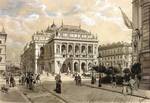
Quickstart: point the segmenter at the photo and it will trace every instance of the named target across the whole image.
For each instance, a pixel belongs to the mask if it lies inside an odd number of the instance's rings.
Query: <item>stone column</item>
[[[37,68],[38,70],[37,65],[37,59],[35,59],[35,68],[34,73],[37,74],[38,73],[37,70],[38,72]]]
[[[71,64],[72,68],[72,73],[74,73],[74,62],[73,60]]]
[[[60,45],[60,54],[62,54],[62,50],[61,52],[62,46],[62,42]]]
[[[66,57],[69,57],[68,52],[68,42],[66,45]]]

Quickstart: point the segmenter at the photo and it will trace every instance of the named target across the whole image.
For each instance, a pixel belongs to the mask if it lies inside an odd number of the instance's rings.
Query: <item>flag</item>
[[[121,11],[121,12],[124,22],[128,29],[134,29],[133,24],[129,19],[125,13],[124,13],[120,7],[119,7]]]

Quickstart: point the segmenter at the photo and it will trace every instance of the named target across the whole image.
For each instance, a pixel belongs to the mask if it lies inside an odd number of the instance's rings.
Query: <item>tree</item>
[[[141,72],[141,64],[140,63],[136,63],[134,64],[133,64],[131,68],[131,72],[136,75],[140,74]]]
[[[91,68],[93,69],[97,72],[100,73],[104,73],[106,70],[105,66],[95,66]]]

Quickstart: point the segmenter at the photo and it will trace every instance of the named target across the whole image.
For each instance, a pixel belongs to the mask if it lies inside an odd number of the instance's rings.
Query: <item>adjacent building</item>
[[[119,42],[115,43],[103,45],[100,45],[98,51],[99,49],[99,54],[100,58],[99,59],[101,60],[99,60],[101,64],[102,65],[106,67],[110,67],[111,66],[116,67],[122,69],[126,68],[130,68],[132,63],[132,48],[130,43],[122,42]]]
[[[45,34],[48,39],[44,40],[43,40],[42,44],[40,40],[36,40],[36,42],[41,43],[41,45],[35,48],[36,47],[31,45],[35,45],[35,44],[33,39],[29,46],[25,48],[23,55],[21,56],[22,60],[22,65],[26,72],[28,68],[29,69],[28,71],[30,71],[34,72],[36,68],[37,73],[42,73],[42,71],[45,71],[51,73],[61,73],[72,72],[70,73],[78,72],[80,73],[87,72],[93,64],[97,64],[98,44],[98,40],[96,35],[95,37],[92,33],[85,30],[80,27],[82,26],[66,25],[62,24],[61,26],[58,26],[54,23],[46,29],[43,33]],[[37,52],[37,56],[33,58],[33,53],[35,55],[36,51]],[[43,37],[44,39],[44,35],[42,34],[41,34],[41,38]],[[34,49],[31,48],[35,47],[34,48]],[[31,63],[26,63],[29,62]],[[26,67],[29,66],[31,67]],[[31,59],[32,57],[32,61]]]
[[[37,59],[39,58],[40,52],[40,48],[44,46],[43,45],[47,43],[47,41],[49,38],[51,34],[47,32],[43,31],[39,32],[37,32],[33,34],[32,39],[30,42],[25,45],[23,52],[21,56],[21,60],[20,65],[23,72],[30,72],[37,73],[39,72],[37,66]]]
[[[133,0],[132,5],[133,3],[133,23],[135,26],[135,28],[141,33],[137,33],[135,34],[133,31],[133,40],[137,42],[134,42],[137,44],[137,48],[133,48],[138,52],[137,54],[137,58],[138,58],[140,63],[141,63],[143,79],[142,82],[142,87],[149,89],[150,89],[150,0]],[[139,35],[135,35],[137,34],[141,34]]]
[[[6,69],[6,43],[7,35],[3,26],[1,33],[0,31],[0,74],[2,74]]]

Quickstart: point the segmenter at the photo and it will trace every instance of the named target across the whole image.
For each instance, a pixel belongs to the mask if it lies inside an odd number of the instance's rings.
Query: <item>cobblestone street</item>
[[[43,81],[35,86],[34,90],[28,90],[25,86],[19,85],[16,87],[10,89],[8,94],[0,93],[0,103],[98,103],[102,102],[102,103],[106,102],[113,103],[149,103],[150,101],[150,100],[144,99],[139,97],[127,95],[125,97],[123,94],[119,93],[121,88],[119,87],[115,88],[111,88],[111,86],[107,85],[103,85],[103,89],[104,87],[106,90],[99,88],[97,88],[97,83],[96,85],[92,85],[90,84],[90,80],[83,80],[83,85],[81,86],[76,86],[74,81],[73,80],[68,78],[68,80],[65,78],[63,78],[62,89],[62,93],[60,94],[55,93],[54,88],[55,90],[55,83],[54,78],[50,77],[52,79],[46,78],[42,78]],[[1,81],[1,84],[6,83],[3,81]],[[109,89],[114,91],[115,92],[109,91],[109,90]]]
[[[127,95],[127,96],[122,95],[122,94],[104,90],[93,88],[88,87],[84,86],[76,86],[74,82],[64,82],[62,88],[62,94],[58,96],[60,96],[66,100],[70,103],[93,103],[106,102],[117,103],[115,102],[124,103],[142,103],[143,98],[139,98],[134,96]],[[44,82],[43,84],[45,88],[49,89],[48,90],[53,92],[53,90],[55,87],[55,86],[54,82]],[[143,101],[143,103],[147,102],[147,103],[150,101]]]

